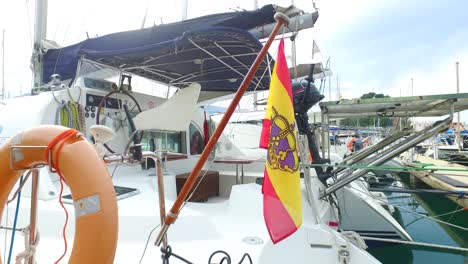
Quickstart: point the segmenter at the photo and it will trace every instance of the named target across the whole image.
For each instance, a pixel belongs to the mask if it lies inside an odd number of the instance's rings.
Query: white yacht
[[[258,10],[218,14],[137,30],[112,34],[87,40],[68,47],[47,50],[38,43],[35,55],[36,70],[34,95],[5,100],[0,109],[1,140],[0,153],[0,174],[12,177],[2,177],[2,229],[0,235],[8,252],[1,252],[6,264],[12,259],[32,263],[66,262],[75,263],[173,263],[308,263],[313,260],[322,263],[379,263],[364,250],[365,246],[356,234],[343,234],[328,225],[337,219],[331,203],[319,199],[319,186],[317,177],[305,177],[302,190],[303,210],[303,223],[296,233],[278,244],[272,244],[263,219],[261,186],[255,183],[234,184],[231,177],[213,170],[212,162],[208,162],[173,225],[164,237],[161,222],[184,184],[203,150],[208,136],[205,113],[197,104],[205,100],[236,91],[262,46],[254,34],[257,26],[267,29],[277,11],[285,12],[291,16],[291,23],[314,22],[318,16],[316,12],[308,14],[294,8],[286,9],[269,5]],[[268,89],[269,58],[263,60],[248,90]],[[142,88],[160,88],[163,92],[158,96],[141,92]],[[70,187],[61,187],[62,181],[54,170],[60,167]],[[46,1],[37,0],[39,7],[46,8]],[[38,159],[27,164],[23,162],[33,156]],[[70,217],[65,228],[65,208]],[[161,248],[153,244],[162,238]],[[101,225],[91,225],[98,219]],[[15,183],[22,173],[22,181]],[[64,129],[71,126],[77,131]],[[75,173],[75,178],[66,178]]]

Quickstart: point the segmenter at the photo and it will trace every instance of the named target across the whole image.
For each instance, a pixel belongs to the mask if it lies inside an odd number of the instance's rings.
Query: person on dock
[[[350,153],[352,153],[361,150],[363,147],[364,143],[359,134],[355,134],[354,133],[353,138],[351,138],[347,145],[347,147]]]

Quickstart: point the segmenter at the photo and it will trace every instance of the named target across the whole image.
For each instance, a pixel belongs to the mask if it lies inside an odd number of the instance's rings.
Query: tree
[[[368,117],[364,118],[347,118],[340,121],[340,124],[344,126],[361,127],[388,127],[392,126],[392,118],[386,117]],[[369,92],[369,93],[364,94],[359,98],[362,99],[366,99],[383,98],[390,97],[390,96],[382,94],[382,93],[377,94],[373,92]]]

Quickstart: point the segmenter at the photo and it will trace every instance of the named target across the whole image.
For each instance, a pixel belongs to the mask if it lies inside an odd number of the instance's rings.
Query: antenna
[[[142,29],[144,28],[146,21],[148,11],[149,7],[149,6],[148,2],[149,3],[147,0],[147,5],[145,11],[145,12],[142,23],[141,28]]]

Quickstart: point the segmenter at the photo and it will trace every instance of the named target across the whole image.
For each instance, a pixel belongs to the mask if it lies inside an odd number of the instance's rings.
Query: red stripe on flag
[[[262,188],[263,196],[263,210],[265,222],[272,241],[275,244],[286,238],[296,231],[297,229],[296,225],[276,193],[265,168],[264,176],[264,180]]]
[[[271,120],[267,119],[264,119],[262,128],[260,141],[259,146],[260,148],[264,148],[264,149],[268,148],[268,144],[270,135],[271,124]]]
[[[287,64],[286,58],[284,52],[284,39],[281,39],[278,50],[278,54],[276,64],[276,74],[282,85],[286,90],[290,98],[292,104],[293,101],[291,83],[289,71]]]

